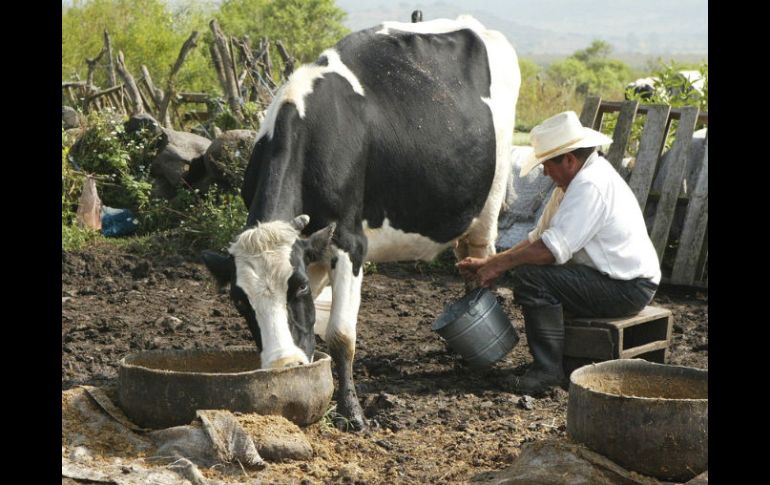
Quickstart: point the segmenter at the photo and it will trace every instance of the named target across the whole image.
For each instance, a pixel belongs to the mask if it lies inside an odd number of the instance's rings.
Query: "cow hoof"
[[[334,426],[341,431],[348,432],[362,432],[368,430],[369,426],[365,418],[361,417],[354,417],[349,419],[341,415],[337,415],[333,420]]]

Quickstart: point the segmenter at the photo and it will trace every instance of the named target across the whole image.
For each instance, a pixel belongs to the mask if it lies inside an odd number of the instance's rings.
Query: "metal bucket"
[[[484,287],[470,292],[458,301],[445,306],[444,312],[432,325],[432,329],[445,339],[451,348],[465,359],[471,367],[479,368],[489,366],[504,357],[519,342],[519,336],[493,293]]]

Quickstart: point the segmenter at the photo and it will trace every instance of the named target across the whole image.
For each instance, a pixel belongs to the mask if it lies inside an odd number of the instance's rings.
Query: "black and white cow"
[[[508,179],[516,103],[520,85],[520,74],[515,50],[500,33],[486,29],[472,17],[463,16],[455,20],[442,19],[416,23],[390,22],[346,36],[334,47],[323,52],[315,63],[298,68],[279,90],[260,129],[241,192],[249,211],[247,228],[229,247],[229,256],[205,251],[204,261],[221,284],[229,283],[231,296],[261,349],[262,367],[272,368],[309,363],[314,353],[314,328],[327,343],[339,377],[337,410],[358,428],[366,426],[351,376],[364,261],[430,260],[453,245],[457,256],[485,256],[494,252],[498,215]],[[313,302],[328,285],[333,296],[327,318],[317,318]]]

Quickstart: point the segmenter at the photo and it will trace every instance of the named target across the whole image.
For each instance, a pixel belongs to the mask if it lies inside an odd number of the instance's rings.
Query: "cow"
[[[263,369],[306,364],[314,357],[316,331],[327,344],[338,376],[337,411],[356,431],[367,427],[355,389],[352,372],[364,261],[431,260],[452,246],[457,258],[494,254],[498,216],[508,180],[516,104],[521,81],[516,52],[502,34],[487,29],[470,16],[413,23],[389,22],[348,35],[310,64],[298,68],[278,91],[259,130],[240,192],[248,209],[246,228],[234,241],[225,255],[205,250],[203,260],[220,285],[229,287],[234,306],[245,319],[259,349]],[[332,290],[330,311],[317,313],[314,303],[327,286]]]

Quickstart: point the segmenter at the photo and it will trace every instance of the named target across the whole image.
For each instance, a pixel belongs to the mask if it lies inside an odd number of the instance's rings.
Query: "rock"
[[[339,467],[337,474],[337,479],[349,483],[353,483],[359,480],[363,475],[363,470],[355,463],[348,463]]]
[[[685,483],[684,485],[708,485],[708,471],[704,472]]]
[[[548,485],[614,485],[618,484],[635,485],[659,485],[659,481],[628,471],[601,455],[592,451],[585,446],[554,440],[548,440],[525,444],[520,454],[511,466],[498,472],[486,473],[475,478],[471,483],[478,485],[527,485],[531,484]]]
[[[145,278],[149,275],[151,267],[149,261],[145,260],[141,260],[143,261],[138,262],[135,267],[131,271],[131,275],[133,279],[141,279]]]
[[[168,316],[159,317],[155,322],[155,325],[163,328],[169,331],[175,331],[181,326],[183,322],[178,318],[170,315]]]
[[[62,123],[65,130],[76,128],[80,128],[83,123],[83,119],[81,115],[76,110],[71,107],[67,106],[62,106]]]
[[[521,408],[528,410],[532,410],[534,407],[534,399],[530,396],[527,395],[520,397],[517,403],[517,405]]]
[[[74,462],[82,463],[85,462],[89,462],[93,460],[92,452],[87,448],[83,446],[78,446],[71,451],[69,458]]]
[[[144,129],[155,135],[160,135],[163,133],[163,129],[161,128],[160,123],[147,113],[140,113],[129,118],[129,120],[124,123],[124,129],[127,134],[134,133]]]
[[[257,132],[250,130],[231,130],[221,134],[210,145],[203,158],[206,174],[218,185],[226,190],[238,189],[242,186],[244,173],[247,166],[256,141]]]
[[[153,177],[153,195],[157,197],[172,198],[176,195],[177,190],[183,183],[185,175],[189,170],[193,160],[203,156],[210,145],[211,141],[203,137],[190,133],[174,131],[174,130],[163,129],[163,133],[160,138],[159,145],[159,151],[150,168],[150,173]]]
[[[259,453],[265,460],[272,461],[303,460],[310,460],[313,456],[313,450],[305,435],[298,426],[281,416],[273,416],[253,414],[238,414],[237,418],[242,426],[251,437]]]

